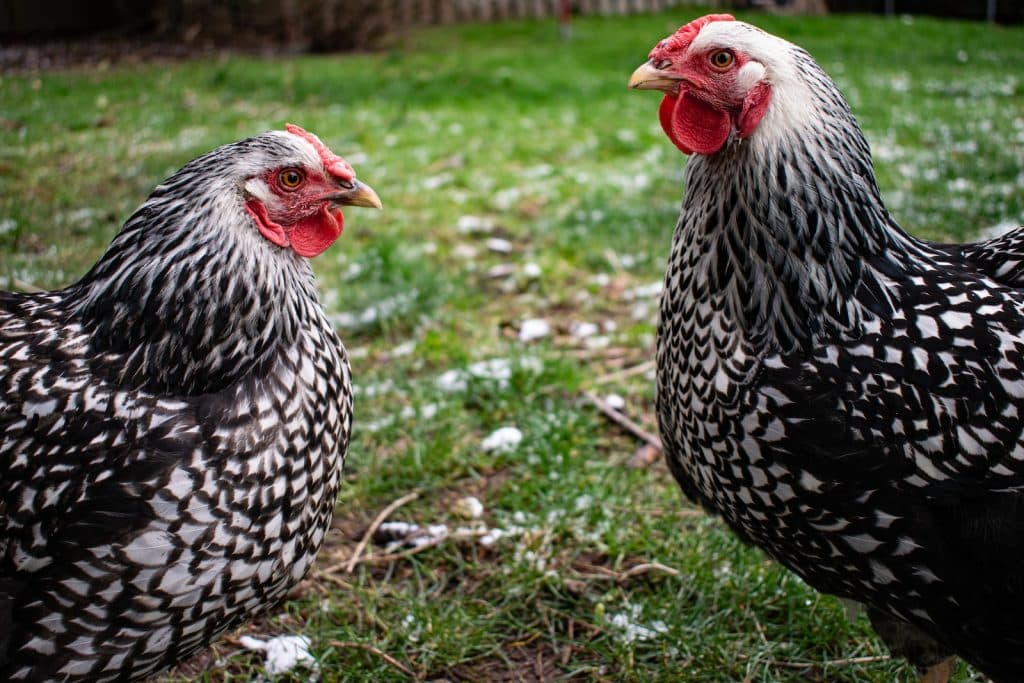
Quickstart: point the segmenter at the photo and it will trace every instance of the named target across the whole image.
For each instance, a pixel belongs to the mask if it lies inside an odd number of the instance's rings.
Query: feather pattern
[[[307,572],[330,524],[351,425],[352,396],[346,352],[320,306],[308,262],[263,240],[243,208],[245,180],[262,169],[319,159],[311,144],[286,133],[270,133],[220,148],[191,162],[159,187],[131,217],[103,257],[81,281],[59,292],[27,295],[0,293],[0,601],[0,666],[0,679],[15,681],[74,680],[138,680],[162,670],[283,597]]]
[[[886,211],[873,176],[869,147],[839,90],[804,50],[739,22],[719,21],[706,26],[693,45],[730,46],[733,36],[751,58],[767,65],[774,98],[760,128],[746,140],[734,137],[718,154],[692,157],[687,166],[685,197],[672,242],[660,312],[657,355],[657,413],[669,466],[685,492],[817,589],[867,604],[878,629],[896,651],[923,667],[957,652],[997,680],[1016,680],[1024,662],[1024,630],[1017,615],[1024,606],[1024,484],[1024,296],[1021,266],[1024,231],[971,245],[938,245],[917,240],[903,231]],[[928,647],[916,649],[896,641],[911,632]]]

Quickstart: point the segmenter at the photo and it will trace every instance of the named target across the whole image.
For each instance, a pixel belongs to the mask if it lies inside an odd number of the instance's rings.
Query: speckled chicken
[[[685,493],[817,589],[864,604],[880,637],[933,681],[946,680],[955,653],[998,681],[1024,680],[1024,363],[1024,230],[979,244],[945,245],[916,240],[901,229],[886,210],[875,181],[868,145],[838,88],[803,49],[724,14],[695,20],[658,44],[630,80],[631,87],[663,90],[659,121],[672,142],[689,158],[682,211],[674,233],[660,312],[657,357],[657,412],[668,463]]]
[[[140,680],[169,666],[278,600],[306,574],[330,524],[352,420],[352,397],[346,352],[320,305],[308,259],[330,246],[342,231],[341,205],[381,206],[372,189],[356,180],[352,168],[309,132],[292,126],[218,148],[196,159],[165,181],[128,220],[103,257],[80,281],[62,290],[36,294],[0,294],[0,681],[81,681]]]

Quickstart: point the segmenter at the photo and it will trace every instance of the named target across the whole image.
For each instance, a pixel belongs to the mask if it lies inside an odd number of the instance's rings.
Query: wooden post
[[[563,39],[567,40],[571,39],[572,33],[571,21],[572,13],[572,9],[571,0],[560,0],[560,32]]]

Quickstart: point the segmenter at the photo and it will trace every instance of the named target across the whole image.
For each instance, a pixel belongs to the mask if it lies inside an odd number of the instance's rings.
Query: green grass
[[[379,191],[386,211],[350,210],[342,242],[315,261],[327,310],[338,317],[358,384],[356,427],[335,525],[317,573],[302,595],[248,630],[257,633],[301,632],[312,638],[322,681],[401,681],[405,676],[378,653],[386,653],[423,679],[490,680],[889,681],[913,677],[900,662],[850,659],[885,655],[863,617],[850,623],[836,600],[820,596],[684,502],[663,465],[628,467],[638,442],[604,419],[582,396],[585,391],[624,396],[629,415],[652,430],[653,383],[648,373],[606,377],[652,359],[656,302],[637,289],[660,279],[681,194],[683,159],[663,136],[656,121],[657,95],[627,92],[624,82],[655,42],[691,16],[673,15],[579,19],[567,44],[550,21],[455,27],[409,33],[380,54],[272,59],[236,58],[3,77],[0,83],[0,285],[56,287],[74,280],[94,262],[126,216],[161,179],[203,150],[292,121],[316,132]],[[808,48],[845,90],[873,147],[882,191],[905,228],[928,238],[963,240],[1002,220],[1024,222],[1024,30],[914,18],[913,22],[862,17],[788,18],[745,17]],[[393,520],[467,527],[456,501],[473,494],[486,506],[482,524],[509,532],[487,547],[471,537],[450,540],[393,562],[360,564],[352,575],[340,568],[380,509],[414,489],[420,496],[390,515]],[[261,662],[228,641],[199,681],[250,680]],[[507,380],[469,377],[462,388],[444,390],[437,378],[488,359],[510,359]],[[511,453],[484,452],[481,440],[501,426],[518,426],[524,438]],[[536,316],[552,323],[554,337],[525,345],[515,338],[520,321]],[[592,348],[567,333],[572,322],[603,324],[607,347]],[[511,254],[489,252],[485,241],[496,236],[511,241]],[[653,561],[672,568],[628,575],[629,568]],[[489,270],[510,263],[510,276],[491,278]],[[956,681],[980,680],[963,666]]]

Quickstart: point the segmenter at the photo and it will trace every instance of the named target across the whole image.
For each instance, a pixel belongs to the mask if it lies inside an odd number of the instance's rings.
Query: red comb
[[[727,14],[710,14],[698,18],[681,27],[671,36],[660,42],[651,52],[649,57],[653,59],[664,51],[673,51],[685,49],[708,23],[716,21],[735,21],[734,16]]]
[[[320,157],[324,167],[332,176],[349,181],[355,177],[355,173],[350,164],[326,147],[317,136],[296,125],[288,123],[286,127],[287,132],[301,137],[314,146]]]

